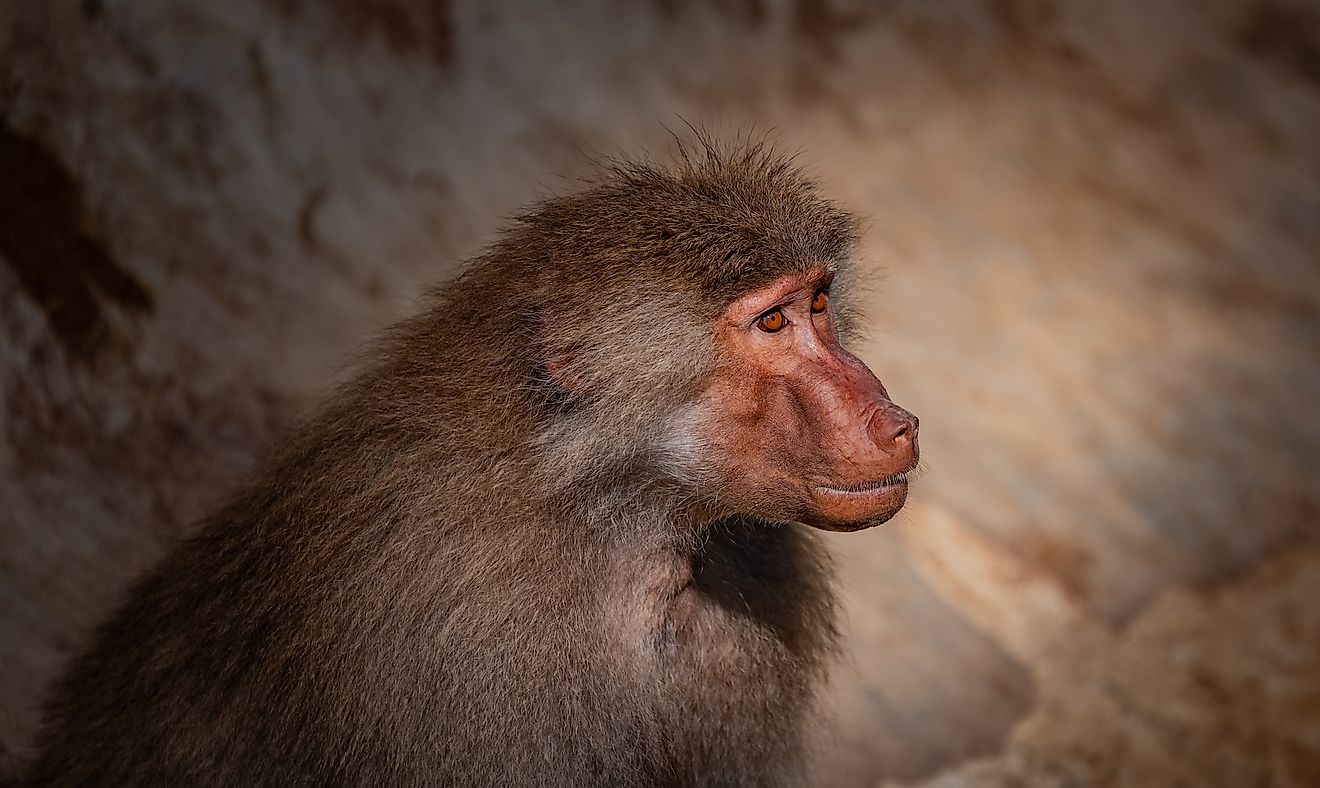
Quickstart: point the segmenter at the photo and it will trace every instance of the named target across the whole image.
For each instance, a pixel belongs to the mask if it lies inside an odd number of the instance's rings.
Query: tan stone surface
[[[1088,623],[1057,584],[1039,579],[1023,582],[1033,569],[1020,559],[989,546],[958,524],[946,520],[917,541],[918,560],[953,595],[968,602],[962,607],[1033,667],[1039,683],[1039,698],[1029,716],[1014,730],[1003,753],[979,759],[920,783],[923,788],[958,788],[962,786],[1205,786],[1312,786],[1320,772],[1320,672],[1315,669],[1320,651],[1320,622],[1313,609],[1320,590],[1320,551],[1311,548],[1268,563],[1245,579],[1204,594],[1180,588],[1164,592],[1121,633],[1109,632]]]
[[[300,0],[169,3],[23,0],[0,5],[0,759],[24,750],[41,690],[120,591],[229,486],[279,430],[331,384],[364,336],[410,310],[416,295],[490,240],[500,220],[540,194],[568,189],[591,155],[663,149],[681,117],[715,129],[764,128],[802,155],[840,201],[869,218],[863,261],[872,270],[873,334],[861,351],[901,403],[922,416],[925,468],[909,510],[889,528],[831,539],[844,570],[849,652],[832,697],[839,718],[819,778],[826,785],[910,784],[1303,784],[1316,763],[1316,579],[1320,481],[1320,10],[1303,2],[743,2],[629,4]]]

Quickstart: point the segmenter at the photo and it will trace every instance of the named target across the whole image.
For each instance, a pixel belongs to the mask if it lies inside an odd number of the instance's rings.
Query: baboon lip
[[[807,524],[825,530],[846,532],[866,529],[888,521],[901,509],[907,499],[910,473],[914,470],[910,468],[876,480],[848,485],[832,484],[816,484],[811,489],[812,507],[815,511],[803,521]]]
[[[907,478],[909,471],[903,471],[878,480],[850,485],[816,485],[817,491],[835,495],[856,496],[866,495],[904,486],[909,482]]]

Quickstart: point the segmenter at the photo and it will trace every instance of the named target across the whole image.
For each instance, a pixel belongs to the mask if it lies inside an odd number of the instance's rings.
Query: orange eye
[[[780,309],[776,309],[760,317],[757,323],[757,327],[761,330],[768,333],[773,333],[782,329],[788,323],[783,313]]]
[[[823,290],[817,293],[810,307],[811,313],[820,313],[825,311],[828,306],[828,293]]]

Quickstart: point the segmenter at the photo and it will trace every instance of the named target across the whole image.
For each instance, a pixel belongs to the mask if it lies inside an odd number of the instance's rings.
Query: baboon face
[[[865,365],[841,346],[830,301],[831,268],[821,264],[803,274],[787,274],[731,303],[717,325],[716,347],[721,359],[701,396],[699,421],[703,440],[721,477],[718,492],[721,505],[776,519],[790,519],[826,530],[853,531],[883,523],[899,510],[907,498],[907,475],[918,463],[918,419],[890,401],[886,389]]]

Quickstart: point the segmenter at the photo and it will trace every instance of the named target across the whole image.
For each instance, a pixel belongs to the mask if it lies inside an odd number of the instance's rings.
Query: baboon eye
[[[810,308],[812,313],[820,313],[825,311],[828,306],[828,294],[826,290],[822,290],[816,294]]]
[[[757,327],[761,330],[768,333],[773,333],[782,329],[788,323],[781,309],[775,309],[758,318]]]

